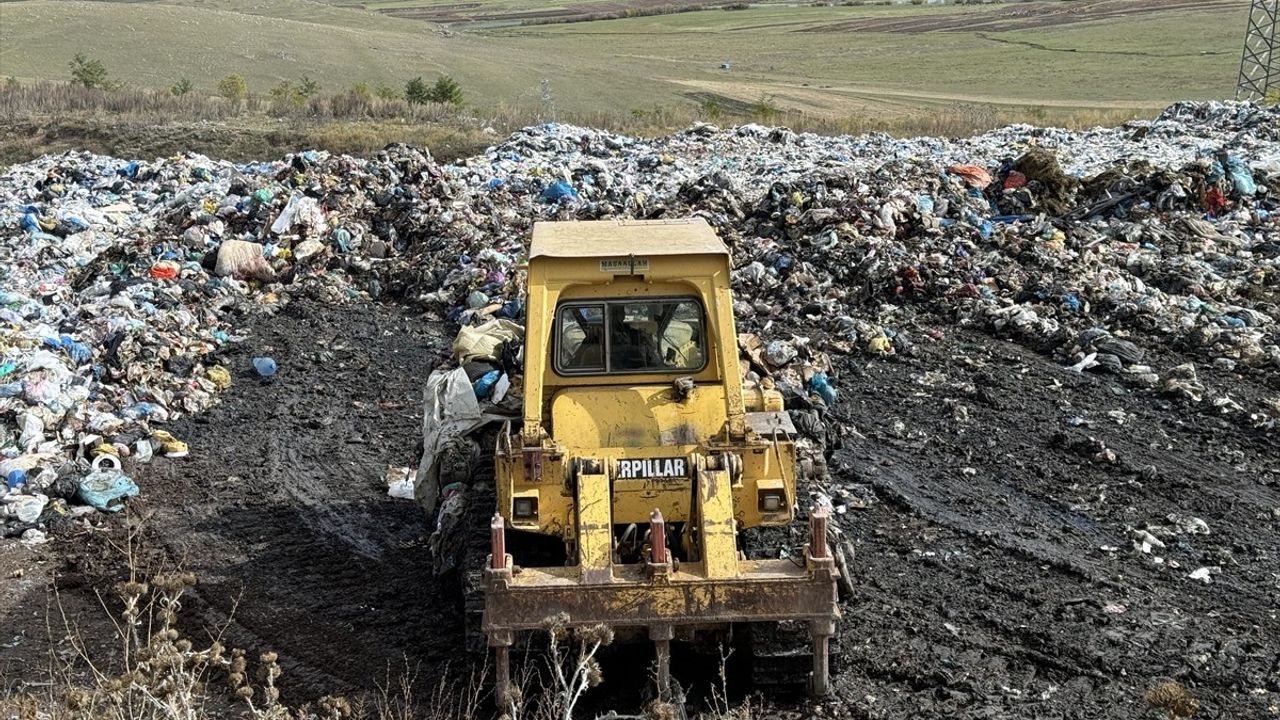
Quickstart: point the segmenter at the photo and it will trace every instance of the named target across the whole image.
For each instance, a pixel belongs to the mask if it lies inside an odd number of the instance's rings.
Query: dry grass
[[[1145,699],[1152,708],[1165,712],[1168,720],[1184,720],[1191,717],[1199,711],[1199,701],[1185,688],[1171,679],[1158,684],[1146,692]]]
[[[0,714],[15,720],[218,720],[232,716],[244,720],[477,720],[483,699],[483,677],[461,686],[442,677],[428,704],[419,706],[412,697],[413,678],[403,675],[398,683],[389,682],[371,700],[354,702],[332,695],[294,707],[281,701],[278,682],[283,674],[277,653],[269,650],[258,653],[254,661],[247,650],[224,643],[225,627],[203,629],[208,640],[194,640],[178,627],[184,598],[198,580],[189,572],[161,571],[144,578],[141,538],[145,521],[128,518],[123,542],[106,541],[120,556],[128,577],[97,597],[113,629],[112,638],[88,637],[62,607],[60,595],[53,594],[57,611],[48,617],[49,657],[46,678],[9,678],[0,692]]]
[[[254,94],[239,102],[193,92],[182,96],[135,87],[111,91],[47,81],[34,83],[6,83],[0,90],[0,119],[102,115],[114,120],[185,121],[221,121],[258,117],[303,123],[366,122],[492,129],[501,132],[549,121],[641,133],[682,128],[699,121],[727,124],[763,122],[821,134],[850,134],[885,132],[896,135],[962,136],[1017,122],[1078,128],[1121,124],[1142,114],[1132,109],[1079,109],[1036,107],[1009,107],[960,102],[904,116],[857,115],[833,117],[780,108],[768,96],[749,104],[719,103],[710,98],[698,106],[657,106],[625,112],[557,113],[552,107],[538,110],[502,105],[485,113],[444,104],[411,104],[402,100],[371,97],[352,91],[313,97],[301,102],[280,102]]]
[[[362,156],[397,141],[430,148],[434,155],[446,161],[474,154],[515,129],[551,120],[648,136],[671,132],[701,121],[724,125],[759,122],[827,135],[883,132],[898,136],[967,136],[1017,121],[1077,128],[1120,124],[1141,114],[1132,110],[1072,110],[1057,108],[1012,108],[973,104],[957,104],[899,117],[864,115],[830,117],[777,108],[767,96],[752,104],[720,104],[710,97],[697,106],[656,106],[645,110],[559,113],[550,104],[538,110],[500,105],[486,113],[444,105],[415,105],[352,91],[309,98],[304,102],[281,102],[253,94],[240,102],[193,92],[181,96],[138,88],[126,88],[112,92],[55,82],[0,84],[0,130],[8,139],[0,147],[0,163],[21,162],[45,153],[85,150],[119,156],[148,158],[194,152],[235,161],[262,160],[309,147]]]

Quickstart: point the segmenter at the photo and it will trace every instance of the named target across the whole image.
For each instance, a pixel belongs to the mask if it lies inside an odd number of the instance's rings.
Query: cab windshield
[[[643,373],[685,373],[700,371],[706,365],[706,346],[702,306],[695,299],[664,299],[639,301],[576,302],[561,305],[557,313],[557,340],[555,367],[560,374]]]

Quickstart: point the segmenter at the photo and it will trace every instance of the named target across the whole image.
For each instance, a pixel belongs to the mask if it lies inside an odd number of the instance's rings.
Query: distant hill
[[[715,9],[619,19],[560,23],[594,14],[640,14],[695,5],[677,0],[484,1],[376,0],[355,8],[344,2],[241,0],[130,2],[33,0],[0,3],[0,75],[26,79],[67,79],[67,63],[77,51],[102,61],[114,77],[128,84],[164,88],[185,76],[199,89],[211,92],[221,77],[240,73],[257,94],[306,74],[328,92],[359,82],[401,88],[410,77],[448,73],[461,83],[467,103],[480,108],[549,106],[572,112],[653,113],[664,107],[738,107],[763,103],[819,115],[898,115],[962,104],[1080,108],[1154,109],[1177,99],[1221,98],[1231,95],[1248,0],[1087,0],[967,6],[753,4],[749,9]]]

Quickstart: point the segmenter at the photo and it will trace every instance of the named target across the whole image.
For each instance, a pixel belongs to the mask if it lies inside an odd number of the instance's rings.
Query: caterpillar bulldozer
[[[493,443],[496,510],[490,526],[489,552],[480,581],[483,591],[482,629],[495,656],[497,696],[501,704],[511,691],[510,652],[520,633],[542,629],[549,617],[560,616],[569,627],[603,624],[653,643],[659,693],[670,687],[671,642],[740,625],[785,622],[807,629],[805,660],[809,692],[821,696],[830,690],[828,648],[837,620],[837,571],[827,539],[827,511],[809,512],[808,542],[799,558],[748,559],[741,542],[744,531],[792,525],[797,509],[794,432],[780,393],[768,383],[744,383],[733,314],[729,250],[701,218],[677,221],[610,221],[535,223],[527,270],[527,324],[523,357],[523,418],[506,422]],[[521,544],[533,534],[560,540],[564,547],[564,563],[544,567],[522,557]]]

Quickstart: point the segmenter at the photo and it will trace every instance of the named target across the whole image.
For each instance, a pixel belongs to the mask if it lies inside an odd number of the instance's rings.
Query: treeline
[[[328,120],[375,119],[438,122],[468,114],[471,110],[461,105],[420,99],[410,102],[400,93],[380,94],[362,82],[332,93],[313,91],[304,83],[292,83],[287,91],[252,93],[234,77],[219,83],[222,87],[215,93],[200,92],[180,81],[167,91],[126,85],[112,90],[65,82],[43,81],[22,84],[11,77],[0,84],[0,117],[10,118],[85,113],[105,113],[122,116],[158,119],[220,120],[255,115],[284,118]]]
[[[450,76],[442,74],[432,83],[419,76],[406,80],[401,90],[385,84],[372,85],[367,82],[359,82],[324,96],[319,82],[305,75],[295,81],[284,79],[269,87],[264,94],[255,92],[243,75],[233,74],[217,80],[214,90],[215,96],[240,107],[251,102],[260,106],[264,98],[267,104],[278,110],[293,110],[308,109],[317,105],[317,100],[327,99],[328,104],[340,106],[346,111],[366,109],[371,110],[376,106],[400,100],[410,105],[436,104],[462,106],[464,97],[461,85]],[[70,86],[105,93],[118,93],[127,89],[124,84],[113,79],[105,65],[99,60],[77,53],[68,64]],[[183,98],[197,94],[195,85],[184,76],[168,87],[168,94],[176,98]],[[12,91],[18,84],[16,78],[10,77],[5,85]],[[152,95],[148,90],[133,99]]]

